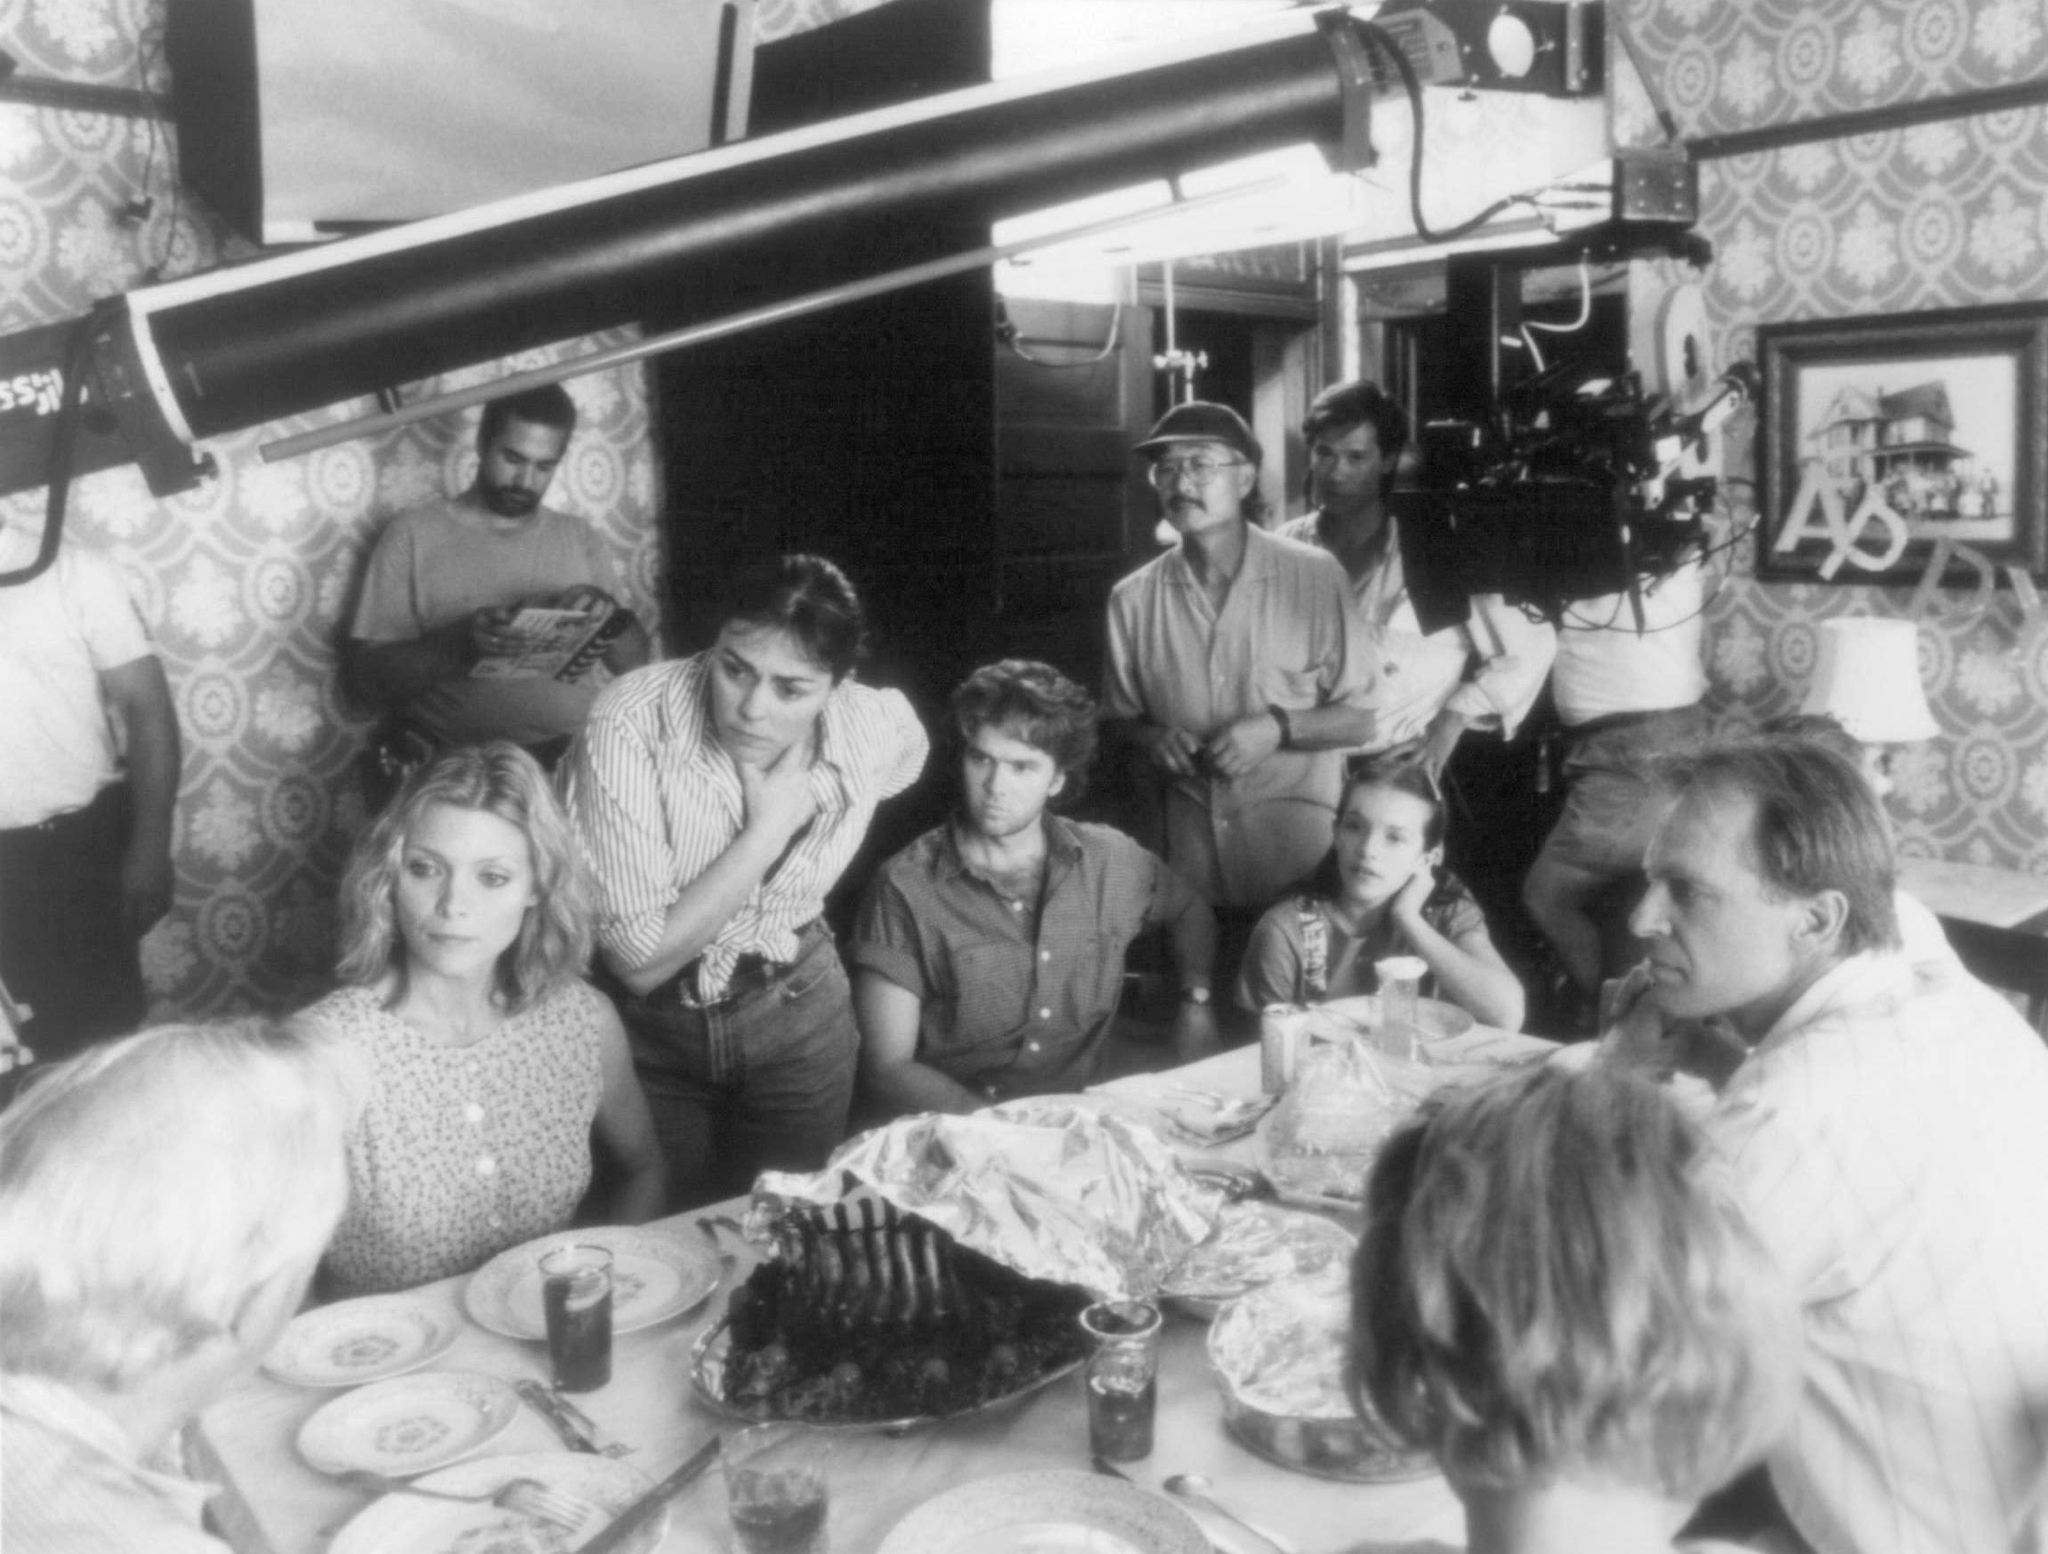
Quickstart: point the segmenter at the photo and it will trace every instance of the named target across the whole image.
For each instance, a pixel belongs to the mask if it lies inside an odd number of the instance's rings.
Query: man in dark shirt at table
[[[1176,1063],[1204,1056],[1217,1045],[1209,991],[1216,927],[1210,907],[1158,857],[1113,828],[1068,820],[1048,812],[1052,800],[1077,798],[1096,745],[1097,707],[1084,690],[1045,664],[1007,659],[973,672],[952,697],[962,781],[960,812],[881,866],[863,901],[852,945],[855,1011],[862,1038],[861,1072],[871,1100],[892,1115],[912,1111],[962,1112],[1014,1096],[1078,1091],[1093,1079],[1118,1011],[1128,944],[1148,928],[1166,926],[1182,997],[1171,1033]]]

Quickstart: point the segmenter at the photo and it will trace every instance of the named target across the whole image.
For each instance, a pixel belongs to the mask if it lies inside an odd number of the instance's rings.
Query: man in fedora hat
[[[1162,788],[1166,860],[1217,907],[1228,956],[1239,923],[1246,925],[1313,867],[1329,847],[1345,752],[1366,744],[1372,735],[1376,657],[1346,606],[1346,573],[1331,555],[1263,530],[1257,480],[1263,452],[1245,421],[1227,406],[1193,400],[1170,409],[1134,451],[1151,460],[1150,479],[1179,544],[1116,585],[1108,608],[1108,663],[1102,713],[1144,757]]]

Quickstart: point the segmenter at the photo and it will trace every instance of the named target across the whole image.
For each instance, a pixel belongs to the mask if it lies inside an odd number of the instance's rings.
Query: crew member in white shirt
[[[1701,701],[1708,683],[1702,666],[1705,597],[1704,560],[1694,551],[1665,576],[1640,578],[1638,590],[1569,603],[1560,624],[1550,686],[1565,740],[1566,804],[1524,881],[1523,904],[1581,995],[1590,1001],[1605,977],[1618,974],[1635,954],[1615,943],[1619,926],[1602,920],[1609,893],[1639,879],[1646,846],[1660,816],[1650,769],[1660,759],[1695,746],[1705,738],[1709,723]]]
[[[1822,1554],[1952,1554],[2028,1549],[2048,1459],[2048,1223],[2036,1199],[2048,1171],[2048,1051],[2007,1001],[1947,962],[1912,962],[1900,950],[1892,843],[1874,793],[1849,761],[1804,739],[1763,737],[1707,747],[1665,774],[1676,799],[1647,853],[1648,888],[1630,924],[1649,944],[1649,975],[1632,981],[1607,1048],[1617,1054],[1657,1053],[1677,1026],[1713,1022],[1742,1044],[1706,1126],[1751,1219],[1796,1287],[1808,1346],[1803,1398],[1793,1433],[1770,1457],[1772,1479],[1797,1530]]]
[[[144,623],[120,571],[107,556],[67,538],[44,573],[0,591],[0,982],[25,1013],[18,1036],[43,1061],[59,1059],[140,1024],[148,1006],[138,955],[141,938],[171,907],[174,883],[172,853],[181,746],[173,695]],[[39,536],[0,526],[0,570],[23,567],[37,554]]]

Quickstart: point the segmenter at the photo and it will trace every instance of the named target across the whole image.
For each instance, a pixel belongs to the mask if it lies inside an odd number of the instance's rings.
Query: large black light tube
[[[1370,160],[1364,41],[1342,10],[1265,26],[1250,42],[1218,52],[1153,55],[1139,68],[1061,74],[963,91],[607,176],[332,245],[130,293],[124,328],[98,352],[104,398],[127,421],[146,396],[162,414],[161,432],[185,444],[537,345],[626,323],[656,309],[672,322],[712,317],[863,274],[862,234],[899,233],[966,211],[997,218],[1302,142],[1317,143],[1340,166]]]

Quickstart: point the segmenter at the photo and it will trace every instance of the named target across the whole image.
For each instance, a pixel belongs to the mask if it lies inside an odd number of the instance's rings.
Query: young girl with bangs
[[[1445,817],[1443,799],[1425,769],[1414,763],[1368,763],[1347,777],[1336,811],[1332,848],[1308,880],[1266,912],[1252,933],[1235,991],[1238,1003],[1254,1013],[1272,1004],[1309,1004],[1378,991],[1375,961],[1394,956],[1418,956],[1428,966],[1422,992],[1456,1004],[1486,1024],[1517,1031],[1525,1013],[1525,992],[1491,940],[1482,911],[1463,883],[1441,869]]]

